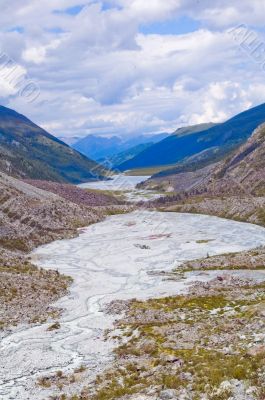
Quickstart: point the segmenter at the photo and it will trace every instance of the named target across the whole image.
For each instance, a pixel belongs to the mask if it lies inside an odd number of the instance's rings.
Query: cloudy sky
[[[13,108],[24,114],[56,136],[63,137],[85,136],[89,133],[111,135],[132,135],[142,133],[172,131],[181,126],[212,121],[222,121],[245,109],[265,101],[265,65],[264,26],[265,2],[260,0],[113,0],[104,1],[48,0],[0,0],[1,9],[0,24],[0,104]],[[245,24],[244,40],[234,33],[233,28]]]

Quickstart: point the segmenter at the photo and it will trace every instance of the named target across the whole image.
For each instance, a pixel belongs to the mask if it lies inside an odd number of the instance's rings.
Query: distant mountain
[[[213,162],[218,151],[223,156],[239,146],[244,142],[259,125],[265,121],[265,103],[246,111],[221,124],[205,128],[203,125],[189,127],[176,132],[160,142],[148,148],[132,159],[120,165],[121,170],[159,166],[175,164],[197,154],[210,150],[204,154],[204,164]]]
[[[120,168],[118,166],[122,163],[135,157],[135,156],[154,144],[155,143],[151,142],[149,143],[145,143],[139,144],[124,151],[115,155],[111,156],[106,159],[99,159],[98,162],[104,165],[108,168],[118,169]]]
[[[135,148],[136,146],[148,143],[152,143],[153,144],[166,138],[169,135],[166,133],[162,133],[158,134],[146,135],[141,135],[129,138],[123,138],[116,136],[108,137],[89,135],[77,141],[76,143],[72,144],[73,148],[86,156],[98,161],[103,162],[131,148]]]
[[[122,141],[120,137],[114,136],[109,138],[107,137],[102,137],[93,135],[89,135],[83,138],[72,144],[72,148],[73,148],[86,156],[96,160],[104,159],[106,157],[110,157],[119,152],[122,145]]]
[[[90,160],[73,149],[58,139],[54,137],[22,115],[6,107],[0,106],[0,170],[16,177],[66,182],[79,183],[93,179],[96,173],[101,179],[105,176],[106,171],[94,161]]]

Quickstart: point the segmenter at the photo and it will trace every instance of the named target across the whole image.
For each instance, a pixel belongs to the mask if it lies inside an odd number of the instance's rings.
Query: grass
[[[144,309],[149,310],[151,309],[156,310],[162,310],[168,312],[173,311],[177,309],[199,309],[206,310],[210,311],[219,308],[223,308],[227,306],[231,303],[225,296],[221,295],[217,296],[197,297],[191,298],[184,296],[168,297],[160,299],[152,299],[145,302],[134,302],[132,308],[134,310]]]
[[[99,189],[85,188],[84,190],[90,193],[92,193],[104,195],[111,198],[117,198],[120,200],[121,200],[125,199],[124,192],[123,190],[113,190]]]
[[[116,208],[118,209],[107,209],[105,212],[105,213],[107,216],[120,215],[129,213],[133,210],[120,209]]]
[[[29,247],[27,241],[23,239],[19,239],[17,238],[13,239],[5,238],[1,238],[0,241],[0,246],[1,246],[9,250],[18,250],[24,252],[25,252],[29,251]]]
[[[210,239],[206,240],[197,240],[196,243],[199,244],[206,244],[212,241],[214,241],[214,239]]]
[[[125,174],[125,175],[130,176],[150,176],[160,172],[171,168],[175,166],[176,165],[166,165],[164,166],[158,166],[143,168],[135,169],[126,171]]]
[[[263,226],[265,226],[265,209],[263,208],[259,208],[257,212],[257,215],[259,223]]]
[[[183,273],[195,271],[231,271],[235,270],[239,271],[242,270],[249,271],[250,269],[249,265],[221,265],[217,266],[205,266],[202,268],[197,269],[191,268],[179,268],[175,270],[178,274],[179,272]],[[265,270],[265,266],[263,265],[256,265],[258,266],[251,267],[251,271],[260,271]]]

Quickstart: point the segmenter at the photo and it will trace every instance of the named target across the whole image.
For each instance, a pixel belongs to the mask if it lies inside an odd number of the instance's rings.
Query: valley
[[[90,226],[81,230],[77,238],[55,242],[39,248],[32,253],[31,259],[33,263],[47,270],[56,268],[61,274],[72,277],[73,281],[69,294],[55,303],[56,307],[64,310],[58,324],[51,329],[52,325],[50,321],[31,326],[21,326],[5,334],[1,341],[1,384],[0,395],[6,399],[19,398],[24,400],[30,398],[41,399],[56,395],[60,397],[63,391],[69,396],[79,392],[80,388],[92,383],[96,376],[113,361],[112,351],[117,344],[117,340],[110,339],[104,340],[105,329],[112,330],[114,319],[111,314],[106,314],[106,306],[113,301],[136,298],[140,300],[177,295],[185,295],[193,282],[208,282],[216,277],[215,272],[196,273],[188,272],[187,276],[165,281],[162,272],[169,273],[184,262],[211,255],[248,250],[264,244],[264,228],[256,226],[204,216],[152,212],[143,210],[121,215],[108,217],[105,221]],[[62,370],[63,377],[78,369],[81,365],[85,368],[81,380],[59,389],[52,385],[48,387],[36,384],[38,380]],[[265,276],[260,272],[250,274],[244,272],[240,279],[253,279],[257,283],[265,281]],[[225,272],[230,276],[238,276],[237,272]]]
[[[265,400],[265,103],[264,90],[265,56],[264,1],[230,0],[201,1],[167,0],[61,0],[55,1],[1,0],[0,27],[0,400]]]
[[[55,175],[50,179],[24,170],[22,176],[13,169],[13,176],[0,171],[0,278],[0,336],[0,399],[43,400],[171,400],[263,400],[265,379],[264,346],[265,231],[264,206],[264,125],[260,125],[245,141],[226,156],[204,166],[191,162],[171,166],[146,168],[118,173],[96,164],[96,171],[104,171],[105,175],[91,175],[89,180],[79,177],[77,181],[70,175]],[[194,127],[195,133],[183,131],[184,136],[198,133],[201,127]],[[79,168],[79,157],[70,161]]]

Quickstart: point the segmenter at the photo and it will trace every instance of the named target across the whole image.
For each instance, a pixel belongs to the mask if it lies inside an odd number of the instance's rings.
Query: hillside
[[[32,265],[27,255],[28,252],[37,246],[54,240],[72,237],[77,234],[77,228],[101,221],[107,215],[114,209],[116,213],[118,207],[125,207],[117,205],[118,201],[110,196],[94,193],[69,185],[52,182],[38,181],[33,183],[41,188],[36,187],[0,172],[0,332],[5,327],[23,322],[37,323],[58,317],[60,310],[49,305],[68,292],[66,291],[71,280],[55,271],[39,269]]]
[[[255,130],[250,138],[227,158],[220,162],[192,172],[183,172],[163,177],[153,177],[142,185],[145,188],[168,191],[173,193],[157,200],[152,205],[158,206],[166,211],[188,212],[206,214],[259,224],[265,226],[265,123]]]
[[[22,115],[6,107],[0,106],[0,170],[16,177],[76,183],[84,182],[93,179],[95,172],[102,179],[106,171],[93,161],[80,154],[58,139],[54,137]]]
[[[216,166],[210,175],[207,183],[197,185],[196,191],[210,193],[216,195],[228,194],[232,195],[239,194],[248,194],[258,196],[265,196],[265,123],[255,130],[253,134],[245,144],[244,144],[228,158],[224,161]]]
[[[202,126],[193,126],[185,129],[184,134],[174,134],[160,142],[150,147],[132,159],[124,163],[119,167],[124,170],[162,165],[172,165],[192,156],[197,155],[204,154],[204,166],[213,162],[219,159],[241,145],[261,123],[265,122],[265,103],[237,115],[224,123],[213,126],[207,130]],[[204,153],[207,149],[209,152]]]
[[[141,187],[152,189],[157,189],[179,193],[185,192],[189,194],[208,194],[220,196],[221,195],[233,195],[240,194],[265,195],[265,123],[254,131],[251,137],[228,157],[217,163],[211,164],[203,168],[199,168],[194,171],[190,170],[185,171],[174,169],[167,171],[172,173],[165,176],[163,172],[153,176],[152,178],[142,184]]]
[[[76,227],[95,222],[99,220],[98,212],[93,209],[76,205],[53,193],[36,187],[2,173],[0,173],[0,247],[12,250],[18,250],[27,251],[40,244],[66,236],[72,235],[75,231]]]

